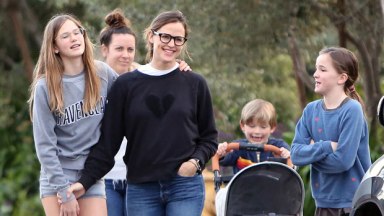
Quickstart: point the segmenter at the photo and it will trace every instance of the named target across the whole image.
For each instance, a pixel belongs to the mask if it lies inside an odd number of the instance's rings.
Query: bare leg
[[[86,198],[80,199],[78,200],[80,208],[80,216],[90,216],[88,215],[97,216],[107,216],[107,212],[106,199],[101,197],[89,197],[91,198]]]
[[[42,198],[41,200],[45,213],[46,216],[59,216],[60,212],[60,204],[59,206],[58,200],[56,196],[50,196],[48,197]]]

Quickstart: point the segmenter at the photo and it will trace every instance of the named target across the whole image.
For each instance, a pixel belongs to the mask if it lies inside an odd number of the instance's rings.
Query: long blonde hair
[[[64,105],[62,83],[62,79],[64,71],[64,65],[60,55],[55,53],[55,39],[59,30],[67,20],[73,21],[79,28],[83,28],[80,21],[72,15],[66,14],[59,14],[52,17],[45,27],[42,45],[40,51],[39,57],[36,66],[34,70],[33,81],[30,87],[29,109],[31,120],[33,119],[32,109],[33,110],[34,95],[38,79],[45,78],[48,91],[49,101],[49,106],[51,111],[57,113],[63,113]],[[101,85],[99,76],[97,75],[96,66],[94,61],[93,50],[94,46],[88,37],[85,30],[83,35],[85,44],[85,49],[82,58],[85,69],[85,83],[84,102],[83,111],[88,114],[96,105],[100,98],[100,91]]]

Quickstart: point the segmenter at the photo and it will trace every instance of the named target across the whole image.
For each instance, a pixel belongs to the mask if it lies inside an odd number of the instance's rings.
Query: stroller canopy
[[[235,215],[302,215],[304,199],[304,186],[300,177],[296,171],[282,163],[272,162],[262,162],[245,168],[235,175],[227,186],[228,190],[226,201],[226,216]]]

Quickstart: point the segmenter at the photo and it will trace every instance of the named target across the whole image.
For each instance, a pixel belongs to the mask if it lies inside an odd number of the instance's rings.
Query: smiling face
[[[180,46],[176,46],[173,39],[166,43],[161,42],[159,35],[154,35],[153,32],[149,39],[153,46],[153,58],[151,63],[155,68],[162,69],[167,69],[174,66],[177,57],[179,56],[184,45]],[[185,30],[183,24],[179,22],[175,22],[173,23],[169,23],[164,25],[159,29],[155,32],[168,34],[174,37],[178,36],[181,37],[185,37]]]
[[[63,24],[59,30],[55,39],[55,46],[54,51],[60,55],[63,60],[65,59],[76,58],[81,57],[83,54],[85,49],[83,33],[83,30],[78,27],[74,22],[70,20],[66,20]]]
[[[105,59],[106,63],[112,67],[117,73],[122,74],[128,72],[132,70],[131,66],[134,60],[135,52],[136,48],[135,47],[135,37],[130,34],[113,34],[111,40],[110,44],[108,46],[102,45],[102,53]]]
[[[265,144],[267,143],[270,136],[274,131],[276,127],[271,127],[268,122],[261,122],[254,120],[252,121],[245,123],[247,124],[240,123],[240,126],[246,138],[250,143],[255,144]]]
[[[343,88],[346,81],[348,77],[345,73],[340,74],[336,69],[333,64],[332,58],[327,54],[322,54],[317,57],[316,64],[316,70],[313,76],[315,79],[315,92],[324,96],[331,95],[329,94],[344,92]]]

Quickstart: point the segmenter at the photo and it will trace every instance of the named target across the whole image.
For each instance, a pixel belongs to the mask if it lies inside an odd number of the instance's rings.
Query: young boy
[[[234,142],[257,144],[269,144],[280,148],[282,158],[286,158],[290,157],[289,145],[284,141],[280,139],[272,138],[271,135],[275,130],[277,125],[277,118],[275,108],[270,102],[260,99],[256,99],[247,103],[242,110],[240,122],[240,127],[245,135],[245,139],[235,140]],[[269,160],[275,156],[270,152],[260,152],[259,157],[254,151],[236,150],[230,152],[226,152],[228,143],[226,142],[219,144],[217,153],[220,157],[220,166],[232,166],[234,173],[236,173],[245,167],[253,163]],[[227,188],[223,188],[218,191],[215,199],[215,203],[217,216],[224,215],[225,207],[225,201],[227,192]]]
[[[233,142],[257,144],[269,144],[280,148],[282,158],[286,158],[290,157],[289,146],[285,141],[271,137],[271,134],[275,131],[277,124],[277,120],[275,108],[270,102],[260,99],[256,99],[247,103],[242,110],[240,122],[240,127],[245,135],[245,139],[236,140]],[[236,173],[245,167],[253,163],[271,160],[275,157],[271,152],[260,152],[259,158],[253,151],[237,150],[227,153],[227,142],[219,143],[217,154],[221,157],[220,162],[220,166],[232,166],[234,173]]]

